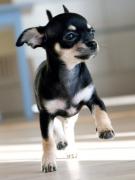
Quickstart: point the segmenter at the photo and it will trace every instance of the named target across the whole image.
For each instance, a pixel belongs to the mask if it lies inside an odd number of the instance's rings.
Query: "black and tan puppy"
[[[107,139],[114,137],[114,132],[104,104],[97,94],[95,87],[90,74],[84,62],[94,57],[97,53],[98,49],[98,45],[94,37],[95,29],[89,25],[86,19],[81,15],[69,12],[67,8],[64,5],[64,13],[58,15],[53,18],[50,11],[46,11],[50,22],[45,26],[35,27],[27,29],[22,33],[17,41],[16,45],[21,46],[25,43],[29,45],[33,48],[41,47],[46,50],[47,60],[42,63],[39,68],[35,80],[35,93],[39,114],[40,124],[43,141],[43,147],[42,170],[44,172],[56,171],[56,149],[64,149],[67,145],[68,156],[72,157],[76,156],[74,137],[74,126],[79,112],[83,105],[87,106],[94,116],[95,120],[96,128],[100,138]],[[64,132],[61,122],[55,116],[60,116],[65,117],[64,126]],[[54,135],[57,136],[56,143],[55,140]]]

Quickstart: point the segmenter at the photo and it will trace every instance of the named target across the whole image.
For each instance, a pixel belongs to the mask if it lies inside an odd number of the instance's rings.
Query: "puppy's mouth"
[[[79,54],[74,56],[79,59],[86,60],[90,58],[92,56],[96,56],[96,51],[94,50],[89,49],[91,48],[79,48],[76,50],[80,53]]]
[[[81,55],[75,56],[76,58],[84,60],[87,59],[89,59],[90,55],[86,54]]]

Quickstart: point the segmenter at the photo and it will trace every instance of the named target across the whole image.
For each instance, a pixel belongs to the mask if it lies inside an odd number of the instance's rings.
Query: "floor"
[[[135,107],[127,108],[109,109],[109,114],[112,120],[114,128],[116,132],[116,139],[109,141],[102,141],[98,139],[95,133],[95,128],[93,120],[89,115],[89,112],[85,109],[80,113],[80,117],[75,129],[76,133],[76,138],[78,153],[78,159],[66,159],[65,152],[63,151],[57,151],[57,162],[58,168],[57,172],[44,174],[40,172],[40,163],[42,152],[40,131],[38,121],[36,116],[33,122],[28,122],[22,118],[12,118],[8,120],[3,121],[0,125],[0,179],[5,180],[43,180],[41,179],[54,180],[62,179],[69,180],[100,180],[98,179],[107,180],[135,180]]]

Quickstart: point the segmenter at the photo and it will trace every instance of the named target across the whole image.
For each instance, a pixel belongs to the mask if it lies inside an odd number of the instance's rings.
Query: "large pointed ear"
[[[44,36],[45,38],[45,28],[43,27],[35,27],[31,28],[24,30],[20,36],[19,37],[16,43],[16,46],[19,47],[23,45],[25,43],[33,48],[40,47],[41,47],[43,41],[43,37],[45,40]]]
[[[49,21],[53,18],[51,11],[47,10],[46,9],[46,13]]]
[[[63,5],[63,8],[65,13],[69,13],[69,11],[65,5]]]

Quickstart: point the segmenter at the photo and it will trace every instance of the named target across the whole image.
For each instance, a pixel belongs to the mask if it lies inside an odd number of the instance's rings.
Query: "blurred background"
[[[30,27],[46,25],[48,21],[46,14],[46,9],[51,10],[54,16],[63,12],[62,4],[65,4],[71,12],[79,13],[88,19],[88,21],[96,30],[96,38],[99,43],[100,51],[95,59],[86,62],[91,73],[98,92],[103,99],[106,105],[116,133],[116,138],[112,141],[99,141],[95,132],[95,127],[94,122],[87,109],[83,109],[80,114],[76,129],[76,135],[77,147],[79,154],[79,161],[67,161],[61,162],[65,156],[58,152],[58,161],[59,171],[58,173],[46,177],[52,179],[63,178],[72,179],[73,176],[79,179],[89,179],[90,176],[94,180],[100,179],[115,180],[124,180],[135,179],[135,172],[134,170],[135,162],[127,161],[125,163],[116,161],[105,161],[94,162],[91,160],[135,160],[135,0],[43,0],[0,0],[0,179],[5,180],[9,179],[13,180],[18,179],[45,179],[44,175],[39,172],[40,163],[42,151],[41,142],[41,137],[38,119],[38,113],[32,113],[37,111],[34,105],[35,103],[33,92],[33,82],[35,72],[38,66],[46,57],[45,51],[39,48],[33,49],[25,45],[17,49],[15,44],[18,37],[23,30]]]
[[[95,27],[96,31],[96,39],[99,41],[100,51],[96,58],[88,62],[87,65],[91,72],[99,94],[102,97],[115,97],[120,96],[124,97],[128,95],[134,95],[135,91],[135,19],[135,0],[117,0],[117,2],[112,0],[59,0],[38,0],[40,1],[32,0],[0,0],[0,110],[1,118],[21,115],[25,115],[30,120],[32,117],[31,107],[34,102],[33,91],[33,83],[34,73],[38,66],[46,57],[45,51],[39,48],[34,50],[27,46],[16,48],[15,43],[18,36],[24,29],[35,26],[45,25],[48,21],[45,10],[47,9],[51,10],[54,16],[63,12],[62,4],[65,4],[71,12],[79,13],[88,19],[89,24]]]

